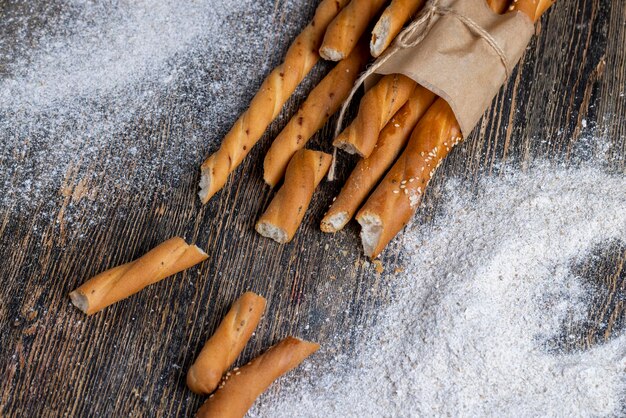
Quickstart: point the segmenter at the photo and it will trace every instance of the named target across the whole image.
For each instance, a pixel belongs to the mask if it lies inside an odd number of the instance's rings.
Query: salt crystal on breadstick
[[[338,61],[343,59],[348,56],[366,30],[370,22],[384,5],[387,0],[351,0],[349,4],[341,11],[328,27],[325,34],[322,45],[319,51],[322,58],[333,61]]]
[[[372,57],[378,57],[392,42],[401,31],[406,23],[410,20],[424,4],[424,0],[393,0],[383,13],[374,28],[372,32],[370,47]]]
[[[224,373],[228,370],[244,348],[258,324],[263,314],[266,304],[266,299],[252,292],[246,292],[234,302],[231,308],[213,335],[206,343],[194,363],[189,370],[187,376],[187,386],[194,392],[198,394],[210,394],[218,385]]]
[[[149,285],[157,282],[206,260],[209,256],[197,246],[187,244],[182,238],[174,237],[164,242],[136,260],[111,269],[97,275],[69,294],[73,304],[88,315],[93,314],[114,303],[133,295]]]
[[[335,138],[333,145],[351,154],[355,153],[363,157],[368,157],[374,149],[380,132],[397,111],[403,106],[412,95],[418,84],[410,78],[400,74],[394,74],[382,77],[377,84],[368,90],[362,98],[357,116],[349,126],[339,135]]]
[[[342,229],[353,216],[361,204],[393,163],[406,144],[413,130],[419,119],[433,102],[435,98],[434,94],[423,87],[418,86],[413,95],[388,123],[381,132],[375,148],[369,157],[360,160],[353,170],[342,189],[325,215],[321,222],[321,230],[325,232],[336,232]]]
[[[243,367],[234,369],[226,374],[217,390],[201,407],[196,414],[196,418],[243,418],[255,401],[277,378],[298,366],[302,361],[319,349],[319,344],[305,341],[292,337],[287,337],[264,353]]]
[[[339,62],[311,92],[296,114],[275,139],[266,155],[264,162],[264,179],[267,184],[273,187],[280,181],[293,154],[298,150],[304,147],[308,141],[318,130],[322,128],[332,114],[336,112],[348,95],[355,81],[369,59],[367,43],[361,42],[350,54],[347,58]]]
[[[295,153],[287,168],[284,183],[275,196],[267,209],[256,224],[256,231],[260,234],[281,243],[289,242],[293,237],[303,218],[309,205],[315,189],[330,167],[332,156],[322,152],[303,149]]]
[[[420,202],[424,191],[431,177],[443,159],[454,145],[461,140],[461,131],[455,118],[445,118],[437,117],[443,112],[452,112],[448,105],[443,99],[439,98],[428,110],[416,126],[405,150],[358,213],[356,219],[362,227],[361,238],[365,254],[372,258],[377,257],[391,239],[408,223]]]
[[[317,8],[313,19],[294,41],[287,52],[284,62],[269,74],[252,100],[248,109],[239,118],[224,138],[219,149],[202,163],[199,197],[204,204],[224,186],[229,176],[240,164],[261,137],[269,125],[281,111],[282,107],[298,85],[319,60],[318,50],[328,25],[349,0],[323,0]]]

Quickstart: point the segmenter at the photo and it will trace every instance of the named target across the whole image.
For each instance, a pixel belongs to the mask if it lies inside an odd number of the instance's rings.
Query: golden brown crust
[[[303,149],[296,152],[289,163],[285,176],[285,181],[256,225],[257,232],[266,237],[271,238],[280,243],[285,243],[291,240],[302,221],[310,202],[315,189],[330,167],[332,156],[322,152]]]
[[[187,385],[195,394],[209,394],[215,390],[223,375],[231,366],[243,349],[260,321],[266,306],[266,299],[252,292],[246,292],[235,301],[215,332],[206,343],[194,363],[189,370],[187,376]]]
[[[313,19],[294,41],[287,52],[284,62],[267,76],[261,87],[250,103],[250,107],[242,114],[224,138],[218,150],[214,153],[201,165],[200,196],[202,202],[206,203],[212,196],[224,186],[229,175],[236,169],[263,134],[269,124],[278,115],[286,101],[301,81],[319,60],[318,50],[328,25],[349,0],[322,0],[316,11]]]
[[[486,0],[486,2],[489,8],[495,13],[500,14],[504,13],[507,9],[512,0]]]
[[[555,0],[514,0],[509,9],[511,11],[519,11],[523,13],[529,17],[533,22],[537,22],[543,14],[550,7],[554,4]]]
[[[356,45],[371,21],[385,4],[387,0],[352,0],[337,16],[329,25],[323,40],[319,53],[325,60],[337,61],[341,60],[348,56]]]
[[[449,105],[439,97],[420,120],[414,130],[405,150],[355,217],[362,227],[361,237],[366,255],[372,258],[377,257],[390,241],[409,221],[417,208],[428,182],[446,155],[462,138],[460,128]]]
[[[265,391],[274,380],[296,367],[305,359],[319,349],[319,344],[305,341],[292,337],[287,337],[260,356],[241,368],[235,368],[227,374],[215,393],[203,404],[196,414],[196,418],[243,418],[259,395]]]
[[[373,30],[370,45],[370,49],[372,57],[379,57],[387,48],[401,31],[405,25],[417,12],[424,4],[425,0],[393,0],[383,13],[377,23]]]
[[[100,273],[69,294],[73,304],[87,314],[91,315],[112,304],[128,297],[138,292],[147,286],[188,268],[208,258],[208,255],[196,246],[187,244],[182,238],[174,237],[164,242],[136,260]]]
[[[418,84],[410,78],[400,74],[395,74],[382,77],[377,84],[368,90],[362,98],[357,116],[347,128],[334,140],[333,145],[349,153],[355,153],[363,157],[368,157],[374,148],[380,132],[397,111],[402,107],[417,88]]]
[[[296,151],[303,148],[316,131],[322,128],[330,116],[336,112],[348,95],[357,77],[369,59],[367,45],[361,42],[346,59],[339,62],[328,74],[311,92],[298,111],[273,142],[265,157],[264,164],[264,179],[267,184],[273,187],[278,183],[283,176],[290,159]]]
[[[418,86],[413,95],[388,123],[381,132],[375,148],[369,157],[359,161],[321,222],[321,230],[325,232],[336,232],[344,227],[353,216],[361,204],[395,160],[405,145],[418,121],[435,99],[435,95],[424,87]]]

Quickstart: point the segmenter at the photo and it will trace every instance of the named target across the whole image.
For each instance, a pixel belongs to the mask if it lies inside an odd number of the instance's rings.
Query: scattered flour
[[[603,285],[577,276],[573,267],[594,251],[617,241],[626,243],[626,178],[589,167],[566,169],[547,165],[520,172],[508,172],[481,180],[477,192],[464,189],[459,181],[448,180],[442,209],[430,226],[414,225],[400,238],[408,261],[405,272],[388,280],[395,289],[391,303],[383,309],[374,326],[362,331],[353,354],[347,358],[329,358],[327,363],[310,361],[302,379],[285,379],[277,398],[266,394],[249,414],[255,417],[325,417],[492,416],[503,417],[619,415],[624,412],[626,389],[626,335],[618,333],[608,341],[584,350],[558,343],[565,331],[567,342],[572,324],[586,324],[593,298]]]
[[[463,416],[609,415],[624,412],[626,337],[622,334],[582,352],[566,350],[554,343],[568,322],[585,322],[595,288],[571,272],[571,267],[595,248],[613,240],[626,240],[626,179],[591,168],[563,169],[536,167],[525,173],[514,172],[483,180],[476,195],[449,180],[443,209],[430,227],[414,226],[401,237],[407,259],[405,272],[391,279],[396,293],[371,329],[364,329],[354,355],[317,366],[307,363],[310,371],[300,381],[286,380],[279,400],[264,396],[251,412],[251,416]],[[105,204],[115,192],[134,190],[141,196],[172,186],[196,169],[212,142],[222,137],[262,80],[249,80],[266,62],[268,42],[276,44],[273,2],[236,1],[152,0],[122,1],[54,0],[46,2],[23,2],[24,7],[6,7],[0,27],[0,208],[17,214],[56,204],[69,175],[74,185],[99,179],[99,192],[88,199]],[[279,26],[289,40],[306,19],[301,12],[304,2],[288,1],[282,6],[295,12]]]
[[[223,0],[217,1],[176,0],[104,0],[53,0],[45,2],[10,2],[2,6],[0,26],[0,207],[15,213],[29,214],[49,203],[52,211],[62,198],[63,188],[81,183],[90,192],[85,197],[103,205],[109,203],[114,195],[131,192],[139,197],[170,190],[184,178],[196,175],[199,164],[246,106],[262,79],[266,69],[272,67],[267,50],[270,43],[282,49],[307,17],[302,5],[290,0],[282,4],[280,11],[289,17],[277,27],[274,19],[281,19],[272,2]]]

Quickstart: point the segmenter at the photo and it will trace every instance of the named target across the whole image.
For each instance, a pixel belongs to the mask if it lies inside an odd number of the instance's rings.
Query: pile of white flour
[[[3,5],[0,33],[0,207],[25,215],[36,209],[41,212],[51,201],[51,211],[62,198],[63,188],[83,184],[88,193],[81,203],[91,202],[87,212],[97,213],[97,206],[109,207],[116,196],[129,193],[140,198],[161,192],[166,198],[180,181],[197,175],[199,165],[234,122],[238,114],[246,107],[268,69],[274,66],[290,40],[308,17],[310,7],[291,1],[280,4],[280,14],[272,2],[239,1],[151,0],[119,1],[50,0],[46,2],[26,2]],[[285,18],[279,26],[275,20]]]
[[[576,276],[572,268],[595,250],[626,239],[626,177],[591,168],[566,169],[546,166],[484,179],[475,192],[466,191],[459,181],[448,180],[442,209],[431,225],[413,225],[401,238],[408,261],[404,273],[390,279],[395,295],[372,329],[364,329],[354,352],[346,359],[310,360],[303,379],[285,379],[277,397],[266,394],[251,412],[251,416],[276,417],[481,416],[601,416],[623,414],[626,391],[626,337],[618,332],[607,342],[579,352],[556,342],[578,339],[566,333],[587,321],[591,299],[604,285]]]

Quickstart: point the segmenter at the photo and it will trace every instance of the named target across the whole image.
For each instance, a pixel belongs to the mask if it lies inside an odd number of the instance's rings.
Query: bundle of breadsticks
[[[372,258],[378,256],[395,235],[408,223],[415,212],[430,180],[445,157],[471,130],[493,95],[488,96],[482,108],[468,117],[475,122],[466,123],[464,130],[449,102],[421,86],[413,79],[401,74],[390,74],[382,77],[363,97],[358,114],[352,123],[334,139],[335,147],[363,156],[320,224],[323,231],[334,232],[342,228],[356,212],[356,219],[362,228],[361,239],[365,254]],[[506,13],[519,19],[528,18],[534,22],[551,6],[553,0],[487,0],[489,6],[495,13]],[[461,23],[476,31],[481,40],[494,41],[489,32],[483,33],[474,21]],[[437,2],[430,1],[429,13],[450,13],[447,9],[437,10]],[[381,42],[378,34],[374,33],[372,47]],[[502,65],[508,77],[510,63],[503,61]],[[496,54],[507,55],[498,49],[497,43],[493,49]],[[390,89],[394,92],[393,99],[388,99]],[[388,26],[379,21],[376,28]],[[404,2],[394,1],[390,8]],[[515,32],[508,37],[519,36]],[[459,2],[449,1],[452,6]]]
[[[354,217],[362,227],[361,238],[365,254],[375,258],[412,217],[421,200],[430,179],[451,149],[469,134],[521,56],[533,32],[533,25],[555,0],[322,0],[312,20],[290,47],[283,63],[268,76],[246,112],[239,118],[218,149],[201,166],[200,196],[204,204],[216,193],[258,140],[297,85],[321,57],[338,63],[311,92],[300,108],[270,146],[264,161],[264,181],[272,187],[284,182],[256,226],[258,233],[282,243],[290,241],[301,223],[316,188],[328,170],[334,171],[328,154],[304,149],[308,141],[339,110],[338,130],[332,144],[335,148],[362,157],[321,221],[322,232],[338,232]],[[360,103],[356,117],[344,130],[340,130],[347,105],[364,80],[368,88]]]

